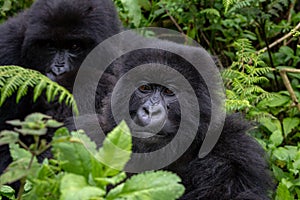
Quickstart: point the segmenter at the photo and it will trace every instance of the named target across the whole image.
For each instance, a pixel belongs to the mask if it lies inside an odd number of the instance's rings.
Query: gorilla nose
[[[153,129],[162,128],[165,122],[167,114],[165,108],[160,104],[152,106],[145,106],[138,109],[136,119],[137,117],[136,123],[139,125],[144,127],[147,126],[147,128]]]

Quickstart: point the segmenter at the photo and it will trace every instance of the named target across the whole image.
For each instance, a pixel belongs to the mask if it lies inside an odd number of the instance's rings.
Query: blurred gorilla
[[[127,116],[128,110],[130,118],[126,120],[131,129],[133,137],[133,152],[139,153],[140,162],[135,163],[127,169],[139,171],[155,169],[155,162],[159,163],[167,160],[171,160],[163,169],[173,171],[181,177],[187,190],[181,200],[208,200],[227,200],[231,199],[264,200],[270,199],[270,193],[273,188],[273,182],[269,172],[263,149],[255,140],[246,133],[252,127],[239,114],[227,115],[224,122],[214,123],[212,117],[216,118],[220,117],[212,114],[213,104],[219,104],[222,99],[214,101],[210,98],[214,95],[218,95],[221,85],[216,80],[212,71],[215,66],[205,49],[185,46],[161,40],[143,39],[137,37],[131,40],[137,43],[136,47],[142,47],[138,49],[125,54],[119,58],[123,62],[115,62],[114,67],[120,68],[119,83],[119,90],[105,99],[105,104],[100,120],[101,126],[105,133],[109,132],[119,121],[114,118],[112,109],[116,110],[115,114]],[[203,158],[198,157],[199,151],[210,126],[215,126],[217,131],[220,127],[221,134],[216,144],[210,152]],[[189,82],[198,100],[194,103],[191,98],[192,94],[182,84],[180,76],[170,75],[172,69],[181,74]],[[147,158],[147,153],[159,150],[170,144],[169,150],[164,148],[156,159]],[[186,58],[196,60],[200,73]],[[141,73],[137,71],[132,75],[128,75],[131,70],[135,70],[139,65]],[[185,125],[186,129],[179,133],[179,127]],[[129,90],[131,95],[127,105],[126,100]],[[199,105],[200,119],[195,111]],[[197,129],[195,133],[191,130],[195,125]],[[126,88],[134,87],[134,91]],[[219,135],[211,132],[215,137]]]
[[[0,65],[17,65],[37,70],[46,75],[51,79],[58,82],[62,81],[66,82],[66,77],[75,79],[77,70],[86,56],[94,47],[105,39],[119,32],[121,26],[113,4],[110,0],[89,0],[85,1],[71,0],[38,0],[33,4],[31,8],[18,15],[19,16],[10,19],[5,23],[0,26]],[[9,119],[22,118],[36,109],[32,108],[33,102],[28,98],[24,99],[19,106],[16,106],[12,97],[1,109],[0,120],[0,130],[5,128],[5,121]],[[69,84],[72,85],[71,79]],[[68,73],[72,73],[71,77]]]
[[[111,0],[37,0],[32,7],[15,17],[8,20],[0,26],[0,65],[17,65],[33,69],[38,71],[64,86],[71,91],[74,80],[79,67],[89,52],[98,44],[107,38],[121,31],[121,26],[114,6]],[[37,103],[33,103],[31,94],[26,97],[18,104],[15,103],[15,96],[8,99],[0,109],[0,130],[12,128],[4,123],[5,121],[13,119],[21,119],[33,112],[42,112],[48,114],[56,113],[53,117],[59,120],[64,119],[72,114],[70,109],[59,105],[59,103],[48,104],[43,98],[40,98]],[[11,161],[7,144],[0,147],[1,160],[0,165],[0,175]],[[31,139],[27,137],[23,139],[25,143],[32,143]],[[47,141],[51,140],[52,135],[47,135]]]

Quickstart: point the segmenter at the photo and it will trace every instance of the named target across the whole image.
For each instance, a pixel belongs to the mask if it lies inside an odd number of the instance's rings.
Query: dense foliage
[[[35,113],[26,117],[24,121],[16,120],[10,121],[9,124],[17,127],[12,131],[2,131],[0,134],[0,145],[9,144],[10,150],[13,160],[6,171],[0,177],[0,197],[6,197],[12,200],[18,199],[29,200],[86,200],[90,199],[99,200],[131,199],[160,200],[174,200],[180,197],[184,192],[184,186],[178,183],[182,180],[176,175],[165,171],[148,172],[135,175],[126,180],[126,173],[122,171],[125,165],[130,160],[132,143],[131,135],[125,122],[121,122],[105,139],[101,148],[97,151],[96,144],[80,131],[70,133],[66,128],[61,128],[56,131],[51,143],[47,144],[43,137],[49,128],[57,128],[63,125],[47,116],[39,113]],[[51,160],[44,160],[41,165],[36,157],[49,150],[50,146],[54,155]],[[19,180],[21,184],[21,188],[17,195],[11,187],[2,184],[10,183]],[[29,146],[25,144],[19,139],[19,135],[28,136],[33,136],[35,142]]]
[[[211,1],[205,0],[137,0],[115,0],[121,18],[125,26],[132,28],[150,26],[169,28],[176,30],[192,38],[198,42],[215,56],[223,76],[228,99],[226,104],[229,112],[243,112],[247,118],[260,122],[252,133],[267,151],[271,159],[270,166],[274,173],[278,187],[273,199],[284,200],[300,199],[300,106],[299,102],[300,96],[300,48],[299,44],[300,38],[300,2],[296,0],[218,0]],[[14,0],[0,0],[2,21],[20,9],[30,4],[31,0],[18,1]]]

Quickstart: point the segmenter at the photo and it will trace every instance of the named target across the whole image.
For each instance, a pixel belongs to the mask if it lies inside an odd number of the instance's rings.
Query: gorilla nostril
[[[150,115],[149,109],[145,107],[143,107],[143,111],[144,111],[146,115]]]

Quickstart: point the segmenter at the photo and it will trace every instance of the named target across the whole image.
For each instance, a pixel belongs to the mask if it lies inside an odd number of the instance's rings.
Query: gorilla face
[[[90,51],[92,46],[93,48],[97,42],[89,38],[76,38],[72,39],[68,38],[60,38],[60,40],[53,40],[52,37],[42,39],[36,38],[28,43],[23,50],[23,54],[26,59],[26,64],[25,65],[37,70],[48,76],[48,77],[54,81],[60,76],[72,71],[77,71],[79,67],[83,60]]]
[[[150,145],[150,147],[154,143],[158,143],[164,145],[172,139],[177,131],[180,121],[180,106],[178,102],[177,98],[174,92],[170,89],[166,87],[156,84],[148,83],[144,83],[139,86],[132,96],[129,103],[129,112],[131,117],[137,128],[133,129],[132,131],[135,136],[135,140],[139,140],[141,142],[135,142],[135,144],[139,144],[144,143],[144,146]]]

